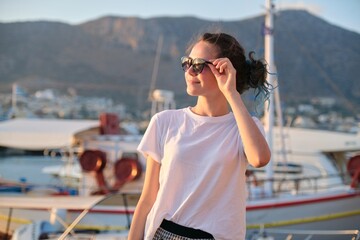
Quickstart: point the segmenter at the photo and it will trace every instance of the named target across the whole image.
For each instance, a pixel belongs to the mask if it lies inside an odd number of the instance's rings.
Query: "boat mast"
[[[270,86],[274,86],[275,78],[274,50],[273,27],[273,19],[274,5],[272,0],[266,0],[266,9],[264,31],[264,39],[265,59],[268,65],[268,71],[271,73],[267,75],[267,80]],[[274,97],[273,92],[270,92],[269,100],[265,102],[264,113],[266,138],[270,149],[273,150],[273,137],[274,115]],[[266,178],[270,180],[268,181],[265,182],[265,194],[268,196],[272,196],[273,193],[272,188],[272,182],[271,180],[273,176],[273,169],[272,158],[269,163],[266,167]]]
[[[162,48],[163,42],[163,35],[159,35],[157,46],[155,58],[152,75],[150,87],[148,96],[148,100],[151,101],[151,108],[150,117],[152,117],[158,110],[158,103],[154,97],[154,93],[157,79],[158,72],[160,61]]]
[[[158,40],[156,54],[153,69],[151,81],[151,83],[148,96],[149,101],[152,101],[153,99],[153,92],[155,89],[157,78],[158,71],[159,67],[160,60],[162,47],[163,43],[163,35],[160,35]]]

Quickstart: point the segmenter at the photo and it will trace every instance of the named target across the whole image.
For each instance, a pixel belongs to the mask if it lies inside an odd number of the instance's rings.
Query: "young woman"
[[[247,61],[243,49],[236,39],[226,33],[205,33],[191,46],[189,55],[180,59],[184,70],[188,95],[197,96],[197,102],[195,106],[177,110],[169,110],[158,113],[151,120],[147,130],[138,148],[147,158],[147,168],[143,190],[133,218],[129,235],[129,240],[150,239],[245,239],[246,186],[245,171],[248,164],[257,167],[265,166],[270,160],[270,151],[264,136],[264,132],[259,120],[250,116],[241,98],[241,93],[250,88],[256,88],[268,94],[266,82],[266,66],[260,61],[255,61],[250,53]]]

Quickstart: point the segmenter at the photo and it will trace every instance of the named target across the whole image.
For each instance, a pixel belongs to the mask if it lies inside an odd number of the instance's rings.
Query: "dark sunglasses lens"
[[[182,69],[186,72],[191,66],[189,63],[186,62],[182,64]]]
[[[203,71],[204,67],[204,63],[196,63],[198,64],[194,64],[192,65],[193,71],[195,74],[199,74]]]
[[[191,59],[187,57],[182,57],[181,59],[182,69],[186,72],[191,66]]]
[[[197,58],[193,60],[193,70],[195,74],[199,74],[203,71],[205,64],[206,64],[204,60],[199,58]]]

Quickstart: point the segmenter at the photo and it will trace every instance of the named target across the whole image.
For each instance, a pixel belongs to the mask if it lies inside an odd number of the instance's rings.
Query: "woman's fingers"
[[[223,74],[225,70],[229,67],[229,64],[231,64],[229,59],[227,58],[220,58],[218,59],[214,59],[216,60],[212,61],[213,64],[220,74]]]

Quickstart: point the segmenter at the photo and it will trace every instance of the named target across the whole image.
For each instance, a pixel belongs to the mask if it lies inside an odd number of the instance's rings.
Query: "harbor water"
[[[20,182],[25,182],[33,184],[55,184],[59,183],[59,180],[50,175],[42,172],[42,169],[47,166],[52,166],[64,164],[60,157],[55,157],[36,155],[37,156],[29,155],[13,155],[9,156],[0,156],[0,180]]]

